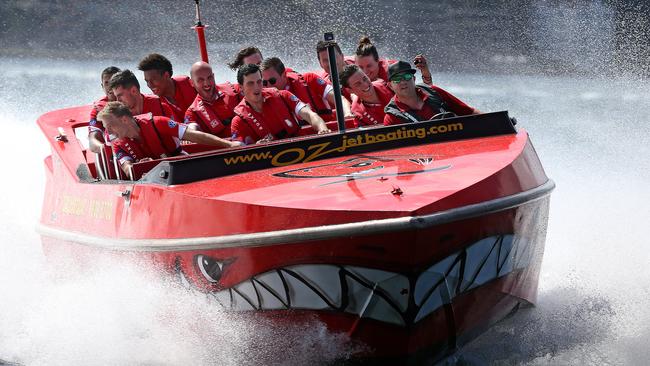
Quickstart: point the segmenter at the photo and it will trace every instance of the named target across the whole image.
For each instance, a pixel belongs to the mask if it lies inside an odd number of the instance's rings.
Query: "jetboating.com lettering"
[[[302,162],[308,162],[335,152],[341,153],[351,148],[367,145],[378,144],[396,140],[423,139],[430,135],[441,134],[452,132],[461,131],[464,127],[462,123],[454,123],[444,125],[432,126],[428,128],[411,128],[403,127],[393,132],[381,133],[367,133],[359,135],[353,138],[344,135],[340,146],[331,148],[332,142],[326,142],[308,146],[307,148],[299,147],[289,148],[274,154],[269,151],[253,153],[223,158],[226,165],[232,165],[260,161],[271,160],[272,166],[284,166]]]

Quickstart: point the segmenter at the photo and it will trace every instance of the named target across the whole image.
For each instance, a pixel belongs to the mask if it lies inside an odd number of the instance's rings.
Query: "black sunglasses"
[[[275,85],[277,81],[277,78],[273,77],[272,77],[267,80],[263,80],[263,86],[271,85]]]

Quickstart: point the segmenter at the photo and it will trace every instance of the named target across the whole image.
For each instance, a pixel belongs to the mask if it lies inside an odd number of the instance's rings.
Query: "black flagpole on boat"
[[[339,132],[345,132],[345,121],[343,112],[343,108],[341,90],[338,73],[336,62],[335,46],[332,44],[327,47],[328,51],[329,62],[330,70],[330,74],[334,91],[336,112]],[[324,34],[325,41],[334,41],[334,34],[330,32]]]
[[[201,56],[201,60],[207,63],[209,62],[205,37],[205,27],[207,26],[202,25],[201,20],[200,8],[199,4],[199,0],[195,0],[196,18],[196,23],[194,27],[192,27],[196,32],[197,36],[198,44]]]

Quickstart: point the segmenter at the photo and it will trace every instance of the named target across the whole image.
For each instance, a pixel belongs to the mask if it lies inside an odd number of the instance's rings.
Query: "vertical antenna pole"
[[[196,18],[196,23],[194,27],[191,28],[196,31],[199,50],[200,50],[201,60],[207,63],[209,62],[205,37],[205,30],[206,26],[202,25],[201,20],[200,8],[199,4],[199,0],[195,0]]]

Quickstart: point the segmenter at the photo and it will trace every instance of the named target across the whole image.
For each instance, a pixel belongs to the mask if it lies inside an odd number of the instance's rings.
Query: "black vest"
[[[429,86],[424,84],[417,84],[416,89],[422,90],[427,96],[425,103],[431,107],[436,113],[443,113],[448,112],[447,106],[437,92]],[[393,115],[399,118],[406,123],[413,123],[422,121],[418,115],[412,110],[402,111],[397,105],[394,98],[385,106],[384,113]]]

